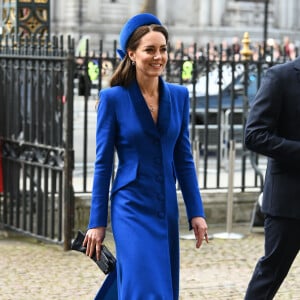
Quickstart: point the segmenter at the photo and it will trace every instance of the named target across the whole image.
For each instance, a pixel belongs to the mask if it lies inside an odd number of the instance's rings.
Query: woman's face
[[[140,41],[139,45],[135,51],[128,50],[128,54],[131,60],[135,62],[136,72],[137,77],[156,77],[161,75],[166,65],[168,58],[167,50],[167,46],[165,36],[161,32],[151,31],[143,36]]]

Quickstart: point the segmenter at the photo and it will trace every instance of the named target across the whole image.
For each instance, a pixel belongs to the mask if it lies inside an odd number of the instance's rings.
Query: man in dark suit
[[[248,149],[264,155],[268,157],[268,163],[265,178],[263,197],[262,211],[265,215],[265,254],[258,261],[247,289],[245,300],[273,299],[281,284],[285,278],[300,248],[300,117],[300,57],[293,61],[275,66],[268,69],[252,105],[247,121],[245,133],[245,143]]]

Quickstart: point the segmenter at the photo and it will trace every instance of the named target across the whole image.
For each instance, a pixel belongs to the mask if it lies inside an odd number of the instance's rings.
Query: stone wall
[[[227,192],[218,192],[220,191],[209,192],[203,191],[202,195],[208,224],[215,225],[225,224],[227,220],[227,200],[228,196]],[[258,198],[260,192],[238,192],[233,194],[233,214],[232,223],[248,223],[250,222],[254,205]],[[90,194],[77,194],[75,197],[75,230],[80,229],[84,230],[88,224],[90,204]],[[183,226],[187,225],[187,222],[185,208],[180,191],[178,193],[180,216],[180,225]]]

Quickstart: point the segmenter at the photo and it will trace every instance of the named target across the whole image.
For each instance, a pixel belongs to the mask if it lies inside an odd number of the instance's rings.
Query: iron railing
[[[30,40],[26,39],[24,43],[7,38],[0,46],[0,96],[1,118],[0,140],[2,147],[4,190],[1,205],[1,220],[5,226],[41,239],[54,241],[58,243],[65,243],[65,249],[68,249],[72,238],[74,201],[72,180],[73,164],[73,112],[74,44],[69,37],[66,48],[62,38],[53,37],[51,41],[47,40],[35,39]]]
[[[10,228],[38,238],[63,243],[65,249],[69,249],[74,227],[74,193],[91,193],[93,170],[95,146],[94,144],[96,112],[94,108],[98,95],[98,91],[109,86],[109,80],[119,61],[116,55],[117,42],[112,43],[112,52],[105,51],[101,40],[98,51],[90,52],[88,40],[84,53],[74,56],[74,42],[69,36],[65,45],[63,37],[22,39],[7,38],[0,42],[0,144],[3,167],[4,191],[0,195],[0,222]],[[263,172],[267,160],[246,150],[243,141],[243,133],[249,107],[260,84],[265,70],[274,64],[284,62],[286,57],[276,62],[271,55],[267,61],[264,57],[242,59],[230,54],[225,55],[222,47],[215,49],[212,57],[212,49],[208,46],[200,51],[195,43],[187,57],[184,45],[175,53],[170,45],[170,58],[163,76],[167,81],[187,86],[190,93],[190,137],[198,174],[200,189],[206,190],[228,189],[229,173],[234,173],[234,188],[243,191],[251,189],[261,189],[263,184]],[[234,144],[235,153],[234,170],[229,170],[230,146]],[[77,112],[80,117],[74,121],[74,116]],[[82,152],[82,157],[77,153]]]
[[[230,141],[234,141],[237,154],[235,163],[236,169],[234,187],[242,191],[254,188],[261,188],[261,175],[266,165],[266,158],[254,155],[245,149],[243,142],[243,132],[250,104],[260,84],[266,69],[275,64],[284,62],[289,58],[283,54],[276,62],[270,49],[267,58],[261,55],[255,60],[251,57],[244,61],[241,56],[221,47],[212,50],[209,45],[200,51],[196,43],[187,56],[184,44],[176,52],[169,48],[170,58],[167,65],[164,77],[167,81],[187,86],[190,92],[191,103],[190,108],[191,114],[190,135],[198,171],[200,189],[227,189],[229,149]],[[75,164],[76,175],[82,176],[81,188],[77,186],[77,192],[90,193],[92,184],[93,161],[88,161],[89,145],[88,138],[89,134],[96,134],[89,127],[91,112],[88,112],[88,104],[94,96],[98,95],[99,90],[108,86],[109,79],[119,61],[115,53],[118,43],[114,42],[111,52],[104,52],[102,41],[100,42],[98,51],[93,51],[92,55],[87,41],[85,55],[77,58],[78,89],[75,90],[75,101],[84,101],[84,122],[82,126],[84,131],[82,145],[84,152],[83,162]],[[257,53],[262,53],[260,48]]]

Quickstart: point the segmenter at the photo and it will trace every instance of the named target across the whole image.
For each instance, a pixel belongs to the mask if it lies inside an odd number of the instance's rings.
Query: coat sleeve
[[[116,130],[115,114],[111,99],[108,98],[106,93],[102,93],[100,96],[100,101],[98,106],[96,136],[96,157],[94,169],[94,173],[91,204],[90,213],[90,218],[88,228],[94,228],[100,226],[107,226],[108,212],[108,205],[110,182],[112,171],[114,151],[114,145]]]
[[[174,162],[175,166],[176,174],[182,193],[186,208],[188,218],[189,222],[193,217],[205,217],[205,215],[202,201],[196,173],[195,166],[191,150],[191,146],[189,136],[189,101],[187,89],[183,97],[184,99],[182,124],[180,133],[175,146],[174,157]]]
[[[286,96],[285,86],[289,86],[288,78],[292,78],[280,68],[270,68],[267,72],[264,78],[251,107],[245,129],[245,144],[247,148],[251,150],[269,157],[275,160],[282,165],[289,168],[300,168],[300,142],[295,135],[292,137],[296,129],[298,135],[299,129],[293,127],[297,126],[293,117],[296,108],[294,102],[295,95]]]

